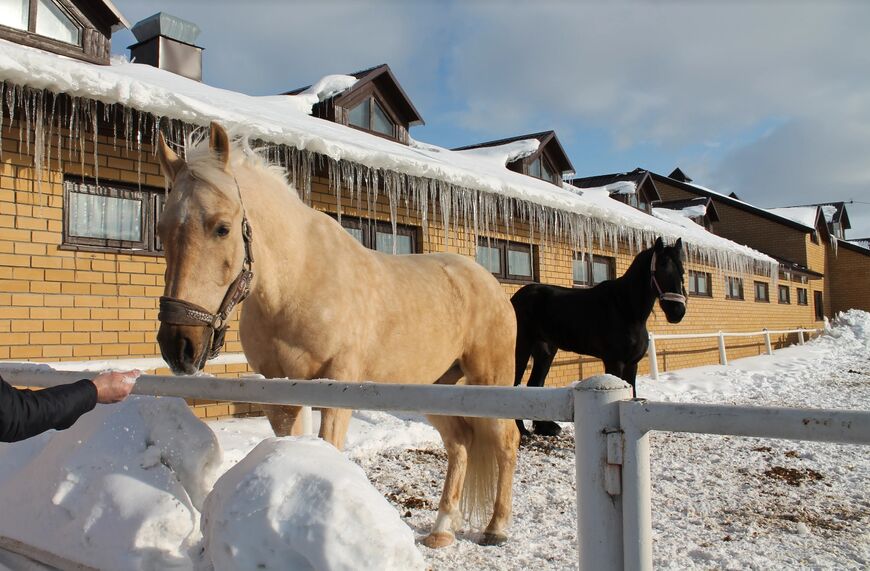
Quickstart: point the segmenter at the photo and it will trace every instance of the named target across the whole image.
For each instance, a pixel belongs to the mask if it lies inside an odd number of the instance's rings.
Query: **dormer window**
[[[51,0],[0,0],[0,24],[69,44],[79,46],[82,42],[82,26],[76,21],[60,6]]]
[[[369,97],[348,111],[348,124],[358,128],[379,133],[388,137],[395,137],[395,123],[389,117],[379,102],[373,97]]]
[[[554,170],[545,157],[539,156],[530,163],[528,169],[528,174],[535,177],[548,182],[555,182]]]

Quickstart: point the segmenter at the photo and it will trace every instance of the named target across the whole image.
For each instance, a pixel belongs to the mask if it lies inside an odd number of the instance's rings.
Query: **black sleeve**
[[[38,391],[20,390],[13,387],[0,378],[0,442],[12,442],[22,440],[51,429],[67,429],[83,414],[93,409],[97,402],[97,390],[92,381],[85,379],[75,383],[48,388]]]

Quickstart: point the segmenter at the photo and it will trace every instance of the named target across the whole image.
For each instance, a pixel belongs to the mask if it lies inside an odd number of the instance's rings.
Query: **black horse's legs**
[[[528,385],[531,387],[541,387],[544,385],[546,378],[556,354],[558,348],[541,343],[536,346],[533,354],[534,358],[534,362]],[[560,426],[554,422],[546,421],[534,421],[533,426],[534,432],[539,435],[548,436],[555,436],[559,434],[561,430]]]
[[[524,338],[518,336],[515,354],[515,379],[514,386],[520,385],[521,383],[531,355],[531,344]],[[530,432],[526,428],[522,419],[516,419],[516,423],[521,436],[530,436]]]
[[[628,382],[631,386],[632,398],[637,398],[636,387],[637,363],[625,365],[622,378]]]

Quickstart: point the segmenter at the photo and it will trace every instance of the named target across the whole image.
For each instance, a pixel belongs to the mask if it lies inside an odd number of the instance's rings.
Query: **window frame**
[[[72,2],[68,0],[47,0],[55,5],[80,28],[80,40],[78,44],[69,43],[36,33],[37,13],[38,0],[28,0],[28,18],[27,29],[22,29],[0,24],[0,38],[19,44],[29,46],[93,63],[108,64],[110,47],[110,41],[103,32],[98,31],[88,17]]]
[[[163,250],[156,233],[156,225],[159,218],[158,206],[161,210],[166,198],[165,189],[146,185],[139,186],[116,181],[107,181],[102,179],[98,182],[94,179],[65,176],[63,183],[62,242],[58,249],[77,251],[107,252],[116,254],[162,256]],[[129,200],[138,200],[141,205],[141,214],[142,240],[133,241],[74,236],[70,234],[71,193],[101,196]]]
[[[535,245],[494,238],[479,237],[475,250],[475,261],[477,260],[478,248],[483,247],[489,247],[497,250],[499,254],[500,272],[491,272],[500,282],[505,283],[525,284],[538,281],[538,258]],[[531,275],[527,276],[509,273],[508,250],[521,252],[530,254],[530,261]]]
[[[769,284],[766,282],[754,280],[755,301],[759,303],[770,303],[770,299]],[[763,286],[764,296],[762,297],[759,296],[759,286]]]
[[[547,154],[543,148],[539,152],[529,156],[523,162],[523,166],[522,170],[524,174],[533,178],[556,185],[560,185],[562,181],[561,174],[555,166],[552,160],[547,155]],[[531,171],[531,166],[536,160],[540,160],[542,165],[553,175],[550,179],[545,178],[534,175]]]
[[[804,306],[808,306],[808,288],[796,287],[797,294],[796,295],[797,301],[797,305]],[[801,301],[801,293],[803,293],[803,301]]]
[[[745,297],[743,283],[743,279],[739,277],[733,276],[725,276],[725,299],[736,300],[745,301]],[[731,290],[730,284],[737,283],[738,285],[738,295],[736,296],[732,295]]]
[[[581,253],[575,252],[572,258],[572,283],[574,288],[592,288],[599,284],[616,278],[615,271],[615,258],[611,256],[606,256],[591,254],[584,257]],[[604,261],[608,267],[608,278],[599,282],[595,282],[594,273],[594,264],[597,260],[599,262]],[[575,262],[583,262],[586,267],[587,282],[581,282],[573,279],[573,266]]]
[[[381,221],[362,217],[342,215],[340,222],[341,226],[346,230],[350,228],[360,230],[362,237],[361,244],[365,247],[371,250],[380,252],[376,249],[378,232],[384,233],[393,234],[392,225],[390,222]],[[411,254],[418,254],[422,252],[421,245],[421,231],[420,227],[406,224],[396,224],[396,236],[406,236],[410,237],[411,243]],[[392,252],[381,252],[384,253],[392,255]]]
[[[711,298],[713,297],[712,286],[712,277],[710,272],[706,272],[693,270],[688,270],[688,287],[687,289],[689,296]],[[697,285],[698,281],[697,278],[701,275],[706,276],[707,288],[707,293],[699,293]]]
[[[824,310],[824,301],[823,292],[819,291],[814,291],[814,309],[815,317],[816,321],[822,321],[825,319]]]
[[[370,84],[337,106],[342,112],[336,116],[341,118],[340,123],[346,126],[357,130],[393,141],[401,142],[401,131],[406,127],[389,104],[381,91],[374,85]],[[388,135],[372,129],[374,118],[374,104],[375,100],[393,125],[392,134]],[[369,105],[369,129],[349,123],[350,111],[364,104]]]
[[[778,288],[778,304],[791,304],[790,287],[786,284],[779,284],[777,290]],[[785,292],[785,299],[783,299],[783,292]]]

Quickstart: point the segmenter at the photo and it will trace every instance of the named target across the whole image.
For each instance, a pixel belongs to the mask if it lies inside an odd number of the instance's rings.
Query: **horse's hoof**
[[[442,531],[431,533],[423,539],[423,544],[427,547],[434,549],[442,548],[451,545],[454,541],[455,537],[453,533]]]
[[[537,435],[546,436],[558,436],[561,432],[561,427],[557,423],[548,421],[534,422],[534,430]]]
[[[479,544],[483,546],[496,546],[504,544],[508,538],[506,534],[498,532],[484,532],[480,539]]]

